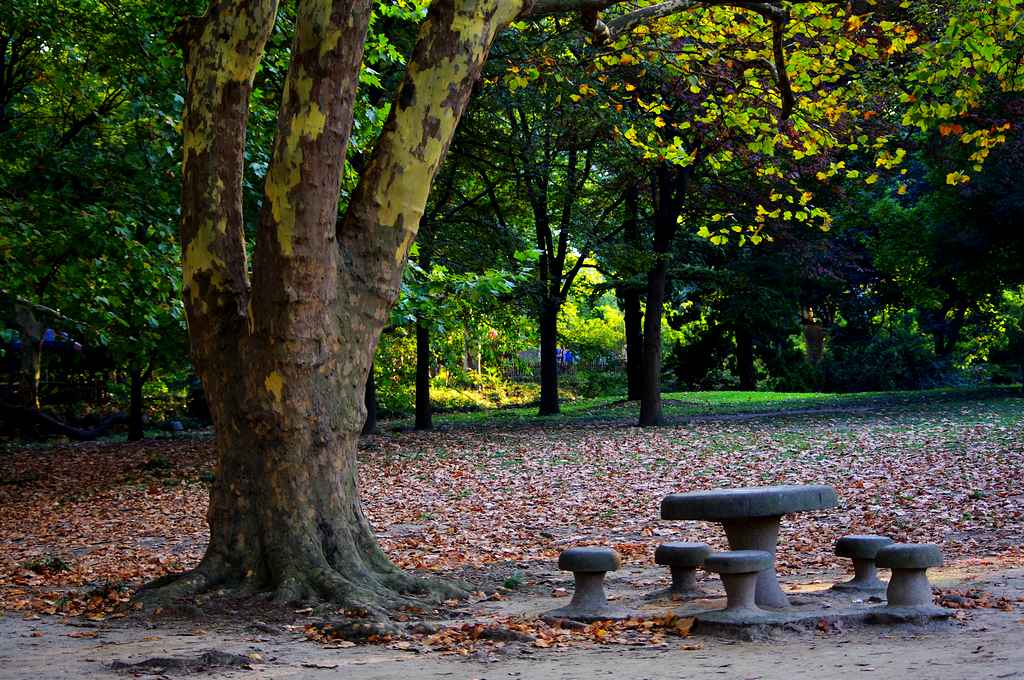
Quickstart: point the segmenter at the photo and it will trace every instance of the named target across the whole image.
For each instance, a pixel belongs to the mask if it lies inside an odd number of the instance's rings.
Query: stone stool
[[[893,542],[891,538],[875,535],[852,535],[839,538],[835,545],[835,554],[840,557],[852,559],[854,568],[854,578],[845,582],[835,584],[832,590],[849,591],[856,591],[868,593],[883,592],[886,588],[886,584],[877,578],[875,562],[878,551]]]
[[[943,558],[939,547],[934,544],[892,544],[878,550],[875,563],[880,567],[892,569],[892,573],[886,593],[888,607],[932,607],[932,593],[926,573],[927,568],[942,566]]]
[[[672,584],[669,588],[656,591],[647,595],[645,599],[658,599],[664,597],[675,599],[702,597],[704,593],[696,586],[696,574],[697,568],[703,566],[705,558],[711,553],[710,546],[704,543],[674,542],[658,545],[655,552],[655,564],[671,567]]]
[[[613,549],[604,547],[576,547],[564,551],[559,555],[558,565],[559,569],[573,572],[575,580],[574,592],[570,605],[543,613],[541,618],[550,619],[570,619],[587,623],[602,620],[619,620],[629,618],[632,614],[624,609],[609,605],[603,587],[606,572],[619,570],[621,563],[620,556]]]
[[[742,550],[712,553],[705,558],[704,569],[719,574],[727,594],[727,605],[724,612],[733,615],[745,616],[756,615],[762,611],[755,605],[755,590],[759,573],[773,566],[773,555],[766,551]]]

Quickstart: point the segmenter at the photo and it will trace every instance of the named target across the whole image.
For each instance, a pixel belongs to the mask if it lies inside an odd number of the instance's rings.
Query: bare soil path
[[[0,679],[9,680],[88,678],[162,677],[357,680],[423,680],[443,678],[587,680],[597,678],[664,680],[684,678],[731,678],[769,680],[836,678],[891,678],[895,680],[998,679],[1024,678],[1024,610],[973,609],[962,612],[958,620],[926,627],[866,628],[781,633],[769,640],[742,642],[699,636],[671,638],[662,646],[585,643],[543,650],[525,642],[490,645],[464,656],[377,645],[333,649],[307,640],[301,632],[288,632],[282,626],[253,627],[250,621],[204,628],[186,622],[141,626],[136,622],[105,622],[94,627],[68,626],[53,618],[25,621],[16,616],[0,617]],[[1024,569],[974,575],[952,572],[941,573],[935,584],[950,588],[980,588],[996,597],[1024,598]],[[117,671],[116,664],[134,664],[156,657],[196,660],[209,650],[236,655],[248,666],[183,669],[161,665]],[[551,605],[551,598],[531,594],[501,605],[501,609],[538,610]]]

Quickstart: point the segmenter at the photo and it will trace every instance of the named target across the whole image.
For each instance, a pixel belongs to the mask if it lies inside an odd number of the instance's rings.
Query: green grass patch
[[[871,392],[844,394],[721,391],[709,392],[663,392],[663,412],[667,419],[691,417],[770,413],[866,409],[918,404],[939,401],[1009,399],[1019,409],[1020,387],[1012,386],[993,388],[945,388],[917,391]],[[441,413],[434,416],[435,426],[473,427],[478,426],[502,427],[552,424],[586,421],[629,421],[638,419],[639,402],[627,402],[620,395],[592,398],[563,398],[560,415],[538,416],[536,405],[485,409],[462,413]],[[413,418],[401,418],[389,422],[392,428],[410,428],[413,424]],[[1012,415],[995,408],[999,416],[1011,421]]]

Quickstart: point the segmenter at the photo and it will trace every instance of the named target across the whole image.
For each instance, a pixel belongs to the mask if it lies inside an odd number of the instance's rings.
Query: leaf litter
[[[845,414],[702,421],[655,429],[612,426],[596,422],[504,430],[496,428],[389,434],[363,440],[360,477],[364,505],[386,552],[400,567],[442,572],[481,570],[492,564],[550,564],[565,547],[582,544],[613,545],[628,563],[649,564],[655,545],[666,540],[701,540],[723,549],[726,542],[718,527],[700,522],[665,522],[657,516],[660,499],[668,493],[716,488],[811,483],[833,484],[842,500],[838,509],[787,516],[783,523],[777,564],[780,573],[808,575],[847,567],[831,553],[834,540],[845,533],[881,533],[900,541],[940,543],[948,561],[980,566],[1024,565],[1024,413],[1017,399],[947,402]],[[0,472],[0,608],[35,614],[84,615],[98,621],[116,614],[143,581],[197,565],[208,538],[205,516],[213,459],[212,440],[192,437],[127,444],[94,443],[15,449],[3,457]],[[552,646],[580,632],[551,635]],[[472,638],[474,629],[445,635]],[[527,633],[542,642],[550,638],[532,629]]]

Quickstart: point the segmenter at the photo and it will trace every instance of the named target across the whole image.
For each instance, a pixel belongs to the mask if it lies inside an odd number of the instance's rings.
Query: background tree
[[[21,342],[20,404],[31,411],[39,410],[42,334],[56,319],[40,320],[32,310],[48,306],[77,321],[61,328],[92,348],[104,346],[133,377],[130,404],[133,437],[141,437],[142,378],[157,368],[154,362],[138,357],[171,357],[158,349],[183,341],[183,318],[175,277],[179,252],[172,236],[179,196],[170,180],[176,170],[177,61],[166,54],[166,35],[175,17],[133,1],[113,6],[96,1],[62,5],[6,2],[0,23],[0,151],[0,250],[6,254],[3,287],[24,304],[12,319]],[[173,364],[181,365],[181,351],[175,346]]]

